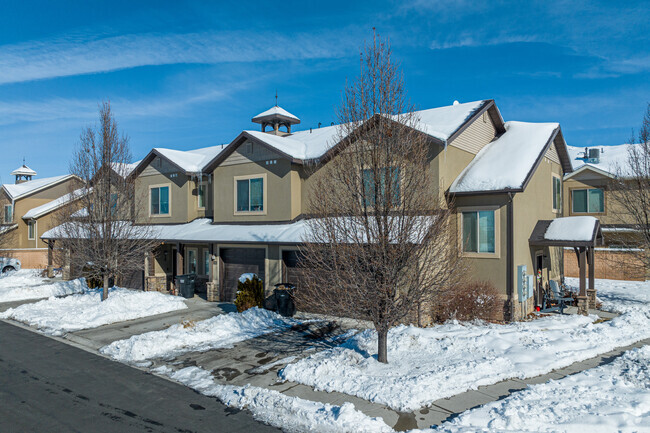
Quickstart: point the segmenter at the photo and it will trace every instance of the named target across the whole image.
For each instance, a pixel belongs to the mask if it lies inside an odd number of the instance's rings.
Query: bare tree
[[[432,181],[429,164],[437,145],[418,129],[418,117],[407,100],[401,73],[391,59],[391,50],[388,42],[375,35],[373,41],[363,50],[361,76],[346,88],[337,114],[340,124],[337,140],[340,144],[331,149],[332,157],[328,162],[319,164],[313,175],[314,185],[309,204],[314,218],[309,220],[302,256],[307,288],[301,301],[320,311],[372,322],[378,334],[378,361],[387,363],[387,337],[390,328],[413,317],[421,305],[429,305],[440,290],[456,283],[461,265],[456,239],[451,228],[452,214],[443,197]]]
[[[626,225],[633,229],[637,235],[632,238],[619,236],[618,242],[631,247],[641,247],[632,250],[636,252],[637,261],[646,269],[650,268],[650,120],[650,104],[648,104],[640,129],[636,137],[632,135],[625,165],[616,168],[617,175],[611,186],[612,193],[610,196],[613,203],[619,207],[616,213],[620,224]]]
[[[79,206],[68,206],[61,216],[57,234],[57,240],[71,267],[80,270],[85,277],[102,280],[103,285],[102,301],[107,299],[110,282],[130,277],[134,272],[143,270],[145,253],[149,251],[157,244],[153,230],[148,225],[134,225],[142,206],[138,206],[134,179],[130,174],[131,155],[128,137],[119,134],[117,123],[113,116],[109,102],[103,102],[99,108],[100,121],[96,128],[88,127],[82,131],[79,144],[75,150],[70,165],[70,172],[78,176],[84,183],[82,187],[70,193],[70,199],[79,202]]]

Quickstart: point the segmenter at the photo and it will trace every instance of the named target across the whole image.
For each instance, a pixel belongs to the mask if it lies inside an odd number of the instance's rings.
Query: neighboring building
[[[613,146],[583,147],[568,147],[574,171],[564,177],[564,215],[569,216],[580,216],[587,215],[596,217],[600,220],[604,236],[605,246],[596,250],[596,259],[599,263],[596,273],[597,278],[636,280],[645,280],[647,273],[645,266],[635,257],[636,250],[640,245],[639,233],[633,228],[633,222],[615,201],[616,187],[613,181],[618,176],[624,177],[629,173],[627,159],[629,144]],[[565,254],[566,275],[576,277],[578,272],[577,261],[575,254]]]
[[[148,211],[137,223],[157,225],[161,246],[146,259],[145,282],[148,290],[173,290],[174,276],[194,272],[212,300],[234,301],[238,276],[246,272],[254,272],[264,279],[267,291],[280,282],[300,283],[299,249],[309,213],[308,202],[315,177],[327,171],[327,160],[335,155],[337,126],[291,132],[291,127],[299,123],[300,119],[277,106],[253,118],[253,122],[261,124],[261,131],[242,131],[230,144],[183,152],[169,149],[153,149],[134,169],[137,191]],[[550,280],[563,277],[563,249],[551,241],[533,243],[531,236],[536,226],[562,216],[562,179],[573,171],[559,123],[504,122],[493,99],[473,102],[420,111],[418,130],[428,138],[431,146],[429,165],[436,189],[456,205],[458,236],[469,264],[472,279],[490,281],[503,293],[505,318],[518,319],[532,310],[540,295],[532,290],[522,290],[522,272],[530,276],[540,274],[542,286]],[[596,241],[590,238],[584,246]]]
[[[0,205],[3,209],[1,226],[5,235],[0,256],[9,255],[20,260],[23,268],[45,268],[48,262],[47,257],[47,244],[44,240],[40,239],[40,235],[53,227],[57,222],[56,218],[57,212],[62,207],[70,203],[69,193],[81,185],[80,179],[72,175],[65,175],[39,179],[33,179],[37,173],[25,165],[11,173],[15,178],[15,184],[3,184],[0,193]]]

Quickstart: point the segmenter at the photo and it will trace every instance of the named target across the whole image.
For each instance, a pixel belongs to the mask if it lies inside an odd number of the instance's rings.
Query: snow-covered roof
[[[269,109],[253,117],[252,121],[254,122],[257,120],[270,116],[281,115],[297,121],[300,122],[300,119],[296,116],[290,113],[281,107],[276,105]]]
[[[24,164],[22,166],[10,173],[13,175],[32,176],[36,176],[37,173],[33,170]]]
[[[584,157],[585,147],[566,146],[575,172],[569,174],[564,178],[569,178],[580,172],[590,168],[606,176],[613,176],[619,173],[619,169],[624,176],[631,174],[627,160],[630,144],[619,144],[621,145],[599,146],[594,147],[601,150],[598,163],[588,163]]]
[[[448,140],[454,132],[464,124],[477,110],[481,108],[486,101],[482,100],[465,103],[418,111],[415,112],[420,119],[416,128],[422,132],[444,141]]]
[[[124,178],[128,176],[139,164],[142,161],[135,161],[137,162],[129,163],[112,163],[112,167],[115,172]]]
[[[45,188],[73,177],[73,175],[62,175],[53,177],[37,179],[28,181],[18,184],[3,184],[2,186],[11,199],[17,199]]]
[[[0,225],[0,234],[3,234],[17,228],[18,226],[18,224],[12,224],[10,225]]]
[[[51,212],[71,202],[80,198],[85,194],[86,190],[82,188],[75,191],[62,196],[56,199],[37,207],[31,209],[21,217],[25,220],[38,218]]]
[[[505,123],[506,132],[483,148],[453,182],[449,192],[458,193],[493,191],[522,188],[527,177],[549,140],[559,127],[559,123],[531,123],[511,121]]]
[[[202,172],[206,165],[220,153],[226,146],[222,145],[214,146],[185,151],[163,148],[154,148],[153,151],[164,157],[188,173],[198,173]]]
[[[599,223],[598,219],[592,216],[574,216],[559,218],[552,220],[543,237],[548,240],[563,241],[591,241],[594,237],[597,225]]]

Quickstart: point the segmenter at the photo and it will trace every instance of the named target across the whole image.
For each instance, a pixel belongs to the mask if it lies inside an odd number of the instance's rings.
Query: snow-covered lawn
[[[45,298],[53,296],[62,296],[77,293],[81,293],[86,287],[85,280],[81,279],[69,281],[64,281],[48,284],[45,281],[46,279],[40,276],[41,271],[30,269],[24,269],[18,271],[0,275],[0,302],[8,302],[22,300]]]
[[[555,381],[533,386],[526,390],[514,394],[507,398],[467,412],[429,432],[472,432],[483,431],[516,432],[529,431],[542,432],[555,431],[580,433],[585,432],[650,432],[650,346],[629,351],[609,364]]]
[[[600,279],[595,279],[595,287],[597,291],[597,296],[602,303],[602,309],[622,313],[633,311],[650,311],[650,281],[627,281]],[[576,278],[567,278],[565,280],[567,284],[577,288],[580,281]]]
[[[205,395],[216,397],[229,407],[250,410],[256,419],[281,429],[286,432],[304,432],[308,431],[319,432],[392,432],[393,430],[385,424],[381,418],[371,418],[356,410],[352,403],[344,403],[341,407],[284,395],[276,391],[250,386],[242,387],[216,384],[209,372],[198,367],[188,367],[175,372],[165,365],[154,370],[156,373],[164,375]]]
[[[279,378],[310,385],[319,390],[343,392],[386,405],[400,411],[412,411],[445,397],[510,378],[525,378],[537,376],[631,343],[650,337],[650,305],[642,303],[649,296],[648,287],[644,286],[638,290],[628,290],[636,284],[611,284],[599,281],[599,294],[605,305],[626,313],[610,321],[595,324],[597,317],[555,315],[532,321],[501,325],[489,324],[450,323],[425,329],[400,325],[389,332],[388,353],[389,364],[384,365],[376,361],[376,333],[372,330],[363,331],[337,347],[320,352],[289,365],[279,372]]]
[[[256,308],[252,308],[241,313],[233,313],[217,316],[194,323],[187,323],[174,325],[164,330],[150,332],[134,336],[128,339],[116,341],[100,349],[101,352],[121,361],[130,362],[139,362],[155,358],[170,359],[187,352],[194,351],[206,351],[219,348],[232,347],[235,343],[264,334],[284,330],[299,322],[292,319],[285,318],[271,311]]]
[[[31,304],[26,304],[0,313],[0,318],[16,320],[40,328],[43,332],[54,335],[61,335],[68,332],[97,327],[102,325],[144,317],[187,308],[182,298],[163,294],[158,292],[141,292],[117,287],[112,289],[106,302],[101,301],[101,290],[88,290],[84,293],[61,298],[54,297]]]

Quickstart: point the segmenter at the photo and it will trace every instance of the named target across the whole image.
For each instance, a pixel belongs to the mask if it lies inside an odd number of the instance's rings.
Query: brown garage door
[[[222,282],[221,301],[226,302],[234,302],[236,294],[238,279],[243,273],[254,273],[258,275],[260,279],[265,280],[265,250],[257,248],[229,248],[219,250],[224,265],[224,269]]]

